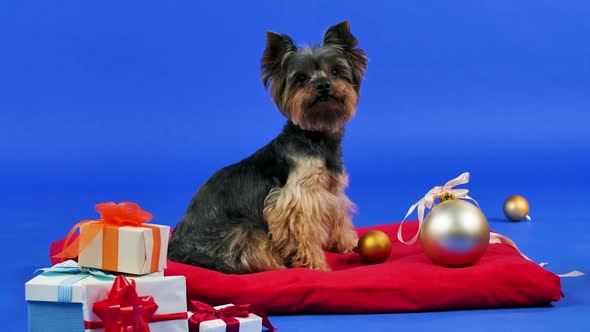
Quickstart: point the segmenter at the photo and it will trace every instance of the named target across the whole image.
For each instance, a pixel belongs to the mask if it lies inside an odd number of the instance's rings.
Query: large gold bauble
[[[474,265],[487,249],[490,237],[488,221],[479,208],[472,204],[458,199],[451,199],[434,206],[424,219],[420,233],[420,240],[424,252],[435,264],[447,267],[462,267]]]
[[[376,230],[371,230],[360,237],[357,248],[357,251],[364,262],[370,264],[382,263],[390,256],[391,250],[391,240],[384,232]]]
[[[529,209],[529,204],[527,200],[523,196],[517,195],[513,195],[506,199],[503,207],[504,213],[507,218],[512,221],[520,221],[528,217]]]

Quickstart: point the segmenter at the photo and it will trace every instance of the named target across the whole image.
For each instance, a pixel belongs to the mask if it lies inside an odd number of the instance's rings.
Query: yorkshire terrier
[[[279,136],[246,159],[217,171],[197,192],[171,237],[168,256],[171,260],[232,274],[241,274],[295,267],[300,267],[330,271],[323,250],[345,253],[352,252],[359,241],[349,215],[354,211],[354,205],[344,192],[348,184],[348,176],[343,167],[341,143],[345,125],[354,115],[358,104],[361,81],[365,73],[367,60],[363,50],[357,47],[358,40],[351,34],[348,21],[344,21],[329,28],[324,36],[323,44],[310,47],[297,47],[289,36],[270,32],[266,33],[266,47],[261,62],[262,80],[278,109],[288,120]]]

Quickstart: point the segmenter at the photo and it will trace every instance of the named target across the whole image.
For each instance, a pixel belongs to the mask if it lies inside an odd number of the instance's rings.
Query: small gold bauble
[[[503,209],[505,215],[509,220],[514,221],[520,221],[528,217],[529,209],[529,204],[527,200],[523,196],[517,195],[513,195],[508,198],[504,203]]]
[[[360,237],[358,244],[357,251],[364,262],[370,264],[382,263],[390,256],[391,250],[391,240],[384,232],[376,230],[371,230]]]
[[[420,233],[420,239],[424,254],[436,264],[447,267],[463,267],[475,264],[487,249],[489,242],[489,226],[486,218],[478,207],[465,201],[457,199],[444,200],[439,204],[434,206],[424,219]]]

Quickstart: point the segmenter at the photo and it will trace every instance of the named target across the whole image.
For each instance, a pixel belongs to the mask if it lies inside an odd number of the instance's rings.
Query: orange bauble
[[[391,255],[391,240],[384,232],[376,230],[366,232],[359,240],[357,250],[361,258],[365,263],[370,264],[382,263]]]
[[[522,196],[518,195],[514,195],[505,200],[504,207],[504,213],[507,218],[512,221],[519,221],[525,219],[529,219],[528,215],[529,211],[529,204],[527,200]]]

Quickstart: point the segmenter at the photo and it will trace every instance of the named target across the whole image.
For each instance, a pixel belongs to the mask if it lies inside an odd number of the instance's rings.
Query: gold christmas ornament
[[[488,248],[490,236],[488,221],[479,208],[472,204],[462,200],[450,198],[433,207],[426,216],[420,231],[420,242],[425,255],[431,259],[434,264],[449,267],[462,267],[474,265]]]
[[[391,255],[391,240],[384,232],[376,230],[371,230],[360,237],[356,250],[359,254],[361,258],[365,263],[370,264],[382,263]]]
[[[420,200],[410,207],[403,221],[416,209],[418,210],[419,228],[415,236],[407,242],[403,239],[402,232],[403,220],[398,231],[398,239],[403,243],[410,245],[416,242],[419,237],[425,255],[432,260],[435,264],[447,267],[463,267],[475,264],[487,249],[490,239],[489,224],[475,200],[467,195],[469,191],[465,189],[452,189],[458,185],[468,183],[470,174],[466,172],[458,177],[449,181],[443,186],[437,186],[433,188]],[[460,197],[474,202],[477,206],[460,199]],[[424,219],[425,209],[430,210]],[[436,199],[440,199],[440,204],[435,204]]]
[[[524,219],[531,220],[530,216],[528,216],[529,210],[529,204],[527,200],[523,196],[517,195],[509,196],[504,203],[503,210],[505,215],[509,220],[514,221],[520,221]]]

